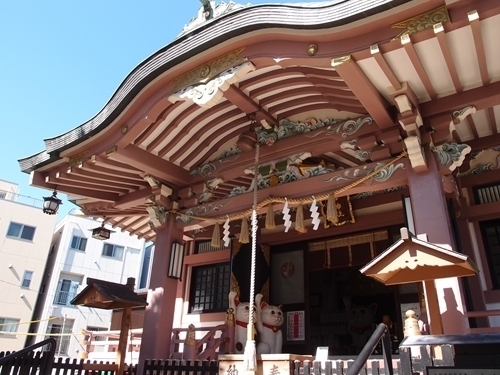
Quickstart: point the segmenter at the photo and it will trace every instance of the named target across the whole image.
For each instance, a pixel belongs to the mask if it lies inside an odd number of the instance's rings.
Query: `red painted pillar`
[[[175,228],[175,220],[171,217],[167,222],[164,228],[158,228],[157,231],[153,258],[148,296],[147,300],[148,304],[145,311],[144,323],[139,360],[138,374],[142,374],[144,361],[148,359],[169,359],[171,336],[176,298],[177,286],[178,281],[167,277],[172,241],[182,242],[183,238],[183,232]]]
[[[408,180],[415,226],[416,234],[426,234],[429,242],[441,245],[446,245],[456,250],[453,237],[445,195],[442,186],[442,182],[437,163],[432,151],[426,150],[425,155],[428,167],[427,171],[417,173],[411,169],[408,172]],[[458,278],[448,278],[446,279],[438,279],[431,285],[427,282],[423,284],[426,289],[426,298],[428,307],[439,307],[442,325],[435,324],[435,332],[432,332],[432,321],[431,325],[431,333],[457,334],[469,332],[468,322],[464,315],[466,310],[462,288]]]

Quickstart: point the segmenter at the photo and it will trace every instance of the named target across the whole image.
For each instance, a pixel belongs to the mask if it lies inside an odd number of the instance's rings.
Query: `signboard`
[[[305,311],[291,311],[287,313],[287,341],[300,341],[305,340]]]

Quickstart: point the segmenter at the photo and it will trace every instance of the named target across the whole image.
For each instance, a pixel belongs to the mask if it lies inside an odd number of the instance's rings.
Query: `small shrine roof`
[[[373,278],[386,285],[390,285],[407,283],[451,277],[473,276],[479,272],[477,266],[471,261],[467,255],[454,251],[446,245],[439,245],[428,242],[411,234],[406,228],[401,228],[401,238],[362,268],[360,270],[361,273]]]
[[[126,284],[122,284],[101,280],[91,278],[87,278],[87,285],[71,302],[72,305],[79,305],[104,309],[113,309],[131,307],[146,306],[147,302],[141,297],[133,291],[134,282],[134,278],[129,278]]]

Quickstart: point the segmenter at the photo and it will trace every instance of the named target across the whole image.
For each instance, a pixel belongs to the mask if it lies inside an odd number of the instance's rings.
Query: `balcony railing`
[[[35,198],[28,196],[26,196],[9,191],[1,190],[0,188],[0,199],[14,202],[34,207],[42,209],[43,205],[43,200],[41,199]]]
[[[55,296],[54,300],[54,304],[59,305],[71,306],[70,301],[75,297],[76,293],[75,291],[58,291]]]

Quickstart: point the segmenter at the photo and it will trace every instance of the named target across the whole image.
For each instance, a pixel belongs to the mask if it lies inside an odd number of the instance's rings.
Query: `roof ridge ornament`
[[[214,19],[230,13],[234,11],[248,7],[250,3],[246,5],[238,4],[231,0],[227,2],[222,1],[218,4],[213,0],[199,0],[203,4],[198,11],[197,16],[192,18],[189,23],[185,25],[182,31],[178,36],[179,37],[193,30],[212,19]]]

